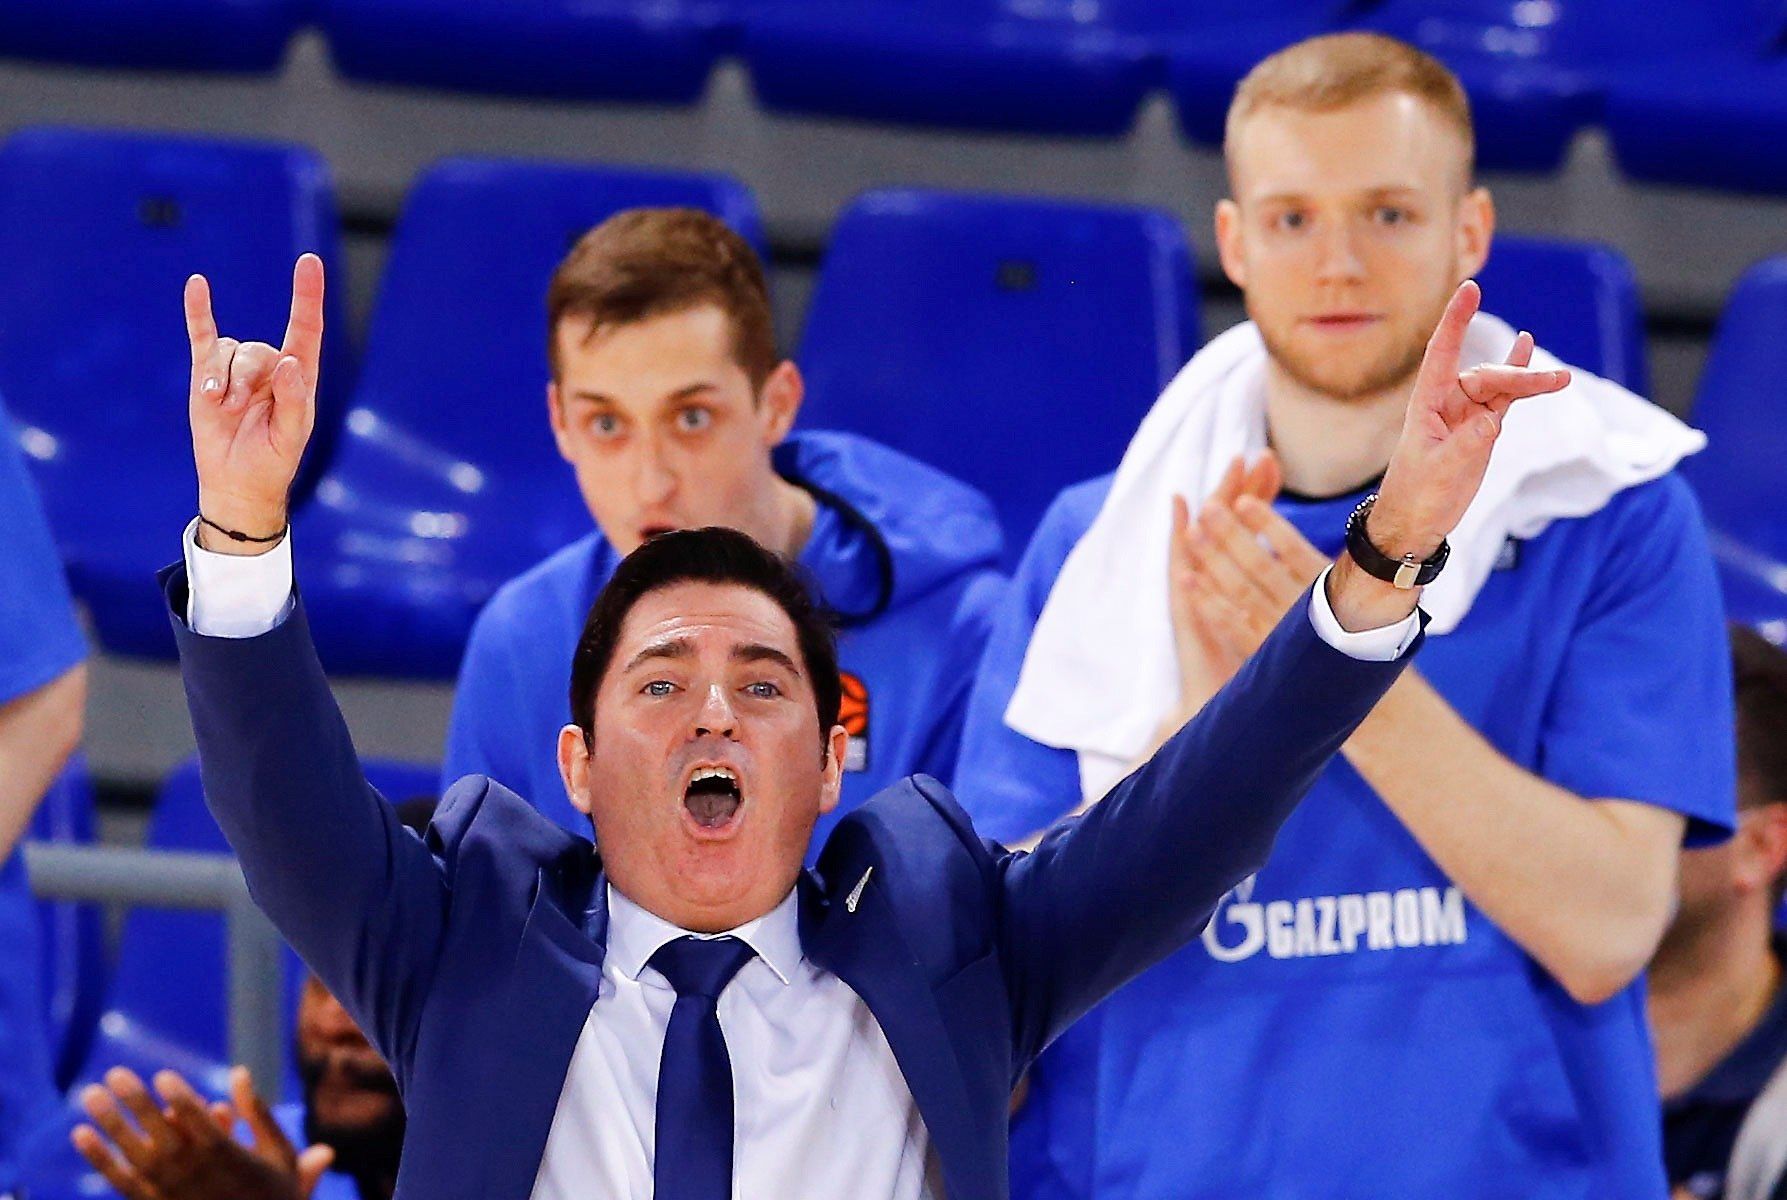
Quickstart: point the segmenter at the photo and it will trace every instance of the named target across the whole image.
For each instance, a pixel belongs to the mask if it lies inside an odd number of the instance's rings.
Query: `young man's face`
[[[575,725],[560,732],[559,761],[572,804],[591,816],[609,878],[627,898],[687,930],[710,932],[733,928],[770,910],[785,897],[797,878],[816,820],[837,804],[846,734],[835,725],[823,739],[817,724],[814,694],[792,621],[772,598],[744,586],[685,582],[640,597],[626,617],[595,698],[593,751]]]
[[[1451,292],[1483,265],[1494,215],[1486,192],[1467,190],[1464,140],[1426,104],[1411,96],[1389,93],[1331,112],[1308,112],[1268,105],[1244,119],[1227,149],[1233,197],[1218,204],[1216,229],[1225,272],[1245,294],[1246,307],[1278,365],[1297,383],[1340,400],[1366,397],[1410,379]]]
[[[731,322],[719,306],[705,305],[596,331],[587,317],[567,316],[555,331],[559,377],[549,386],[549,413],[559,452],[572,465],[587,506],[609,542],[624,556],[653,533],[723,524],[765,540],[773,528],[776,481],[769,454],[791,428],[801,399],[800,377],[792,363],[778,365],[759,392],[735,357]]]

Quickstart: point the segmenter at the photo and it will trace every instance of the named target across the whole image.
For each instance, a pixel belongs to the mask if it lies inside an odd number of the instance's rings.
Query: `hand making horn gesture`
[[[1427,561],[1455,528],[1481,486],[1505,413],[1518,400],[1558,391],[1570,383],[1568,370],[1532,368],[1532,336],[1521,333],[1504,361],[1458,369],[1465,333],[1480,304],[1480,288],[1468,280],[1454,294],[1428,344],[1411,394],[1402,429],[1364,529],[1371,546],[1390,560]],[[1325,563],[1287,524],[1272,517],[1268,506],[1279,477],[1269,457],[1245,470],[1238,461],[1194,519],[1182,504],[1176,509],[1172,547],[1172,611],[1187,711],[1195,711],[1255,648]],[[1414,593],[1376,583],[1345,554],[1329,583],[1328,598],[1344,629],[1380,628],[1401,619],[1414,605]]]
[[[1530,333],[1520,332],[1505,361],[1458,370],[1465,333],[1481,302],[1481,292],[1475,281],[1466,281],[1453,295],[1426,349],[1407,409],[1403,430],[1386,470],[1375,509],[1366,523],[1372,543],[1392,558],[1412,554],[1416,560],[1428,558],[1457,525],[1479,489],[1507,409],[1518,400],[1560,390],[1570,382],[1568,370],[1541,370],[1530,367],[1535,344]]]
[[[199,488],[200,544],[209,550],[250,555],[266,550],[286,528],[288,494],[313,427],[323,323],[324,269],[318,256],[303,254],[294,267],[290,316],[282,347],[218,336],[208,280],[197,274],[187,280],[183,299],[192,357],[189,410]]]

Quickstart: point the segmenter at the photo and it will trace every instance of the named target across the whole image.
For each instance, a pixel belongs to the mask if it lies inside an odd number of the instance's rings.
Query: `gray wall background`
[[[769,115],[756,106],[744,71],[723,64],[700,105],[687,108],[547,103],[356,85],[337,78],[318,36],[297,39],[281,73],[261,79],[109,72],[0,61],[0,128],[48,122],[229,134],[307,142],[332,163],[344,220],[350,336],[359,342],[378,284],[388,232],[410,181],[423,166],[446,154],[479,153],[714,170],[730,173],[757,192],[772,247],[772,288],[784,341],[795,348],[816,266],[832,222],[845,201],[864,188],[900,184],[1045,194],[1151,204],[1178,214],[1196,248],[1208,249],[1210,211],[1224,188],[1219,156],[1183,141],[1164,97],[1151,98],[1126,139],[1105,141],[938,132]],[[1787,250],[1787,200],[1635,185],[1620,176],[1604,140],[1591,132],[1578,139],[1565,170],[1552,177],[1488,176],[1503,230],[1609,242],[1632,259],[1644,290],[1655,400],[1678,413],[1688,412],[1714,321],[1731,284],[1751,262]],[[96,665],[86,755],[97,775],[114,784],[145,787],[192,748],[183,701],[171,667],[101,658]],[[352,682],[340,687],[344,708],[363,752],[426,761],[437,757],[451,696],[445,686]],[[1241,319],[1238,300],[1202,252],[1207,336]]]

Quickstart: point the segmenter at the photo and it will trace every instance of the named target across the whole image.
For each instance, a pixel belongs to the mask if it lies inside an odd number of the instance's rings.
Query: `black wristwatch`
[[[1435,552],[1425,560],[1418,560],[1411,554],[1396,558],[1386,555],[1371,542],[1366,527],[1366,519],[1378,498],[1375,492],[1368,496],[1353,510],[1346,523],[1345,546],[1355,563],[1369,575],[1389,583],[1400,590],[1408,590],[1431,583],[1440,573],[1449,558],[1449,543],[1443,539]]]

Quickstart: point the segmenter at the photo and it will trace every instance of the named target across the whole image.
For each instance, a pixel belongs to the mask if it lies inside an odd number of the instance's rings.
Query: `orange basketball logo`
[[[869,692],[860,677],[848,671],[840,671],[841,696],[838,722],[850,737],[844,765],[846,771],[861,771],[867,769],[869,744]]]

